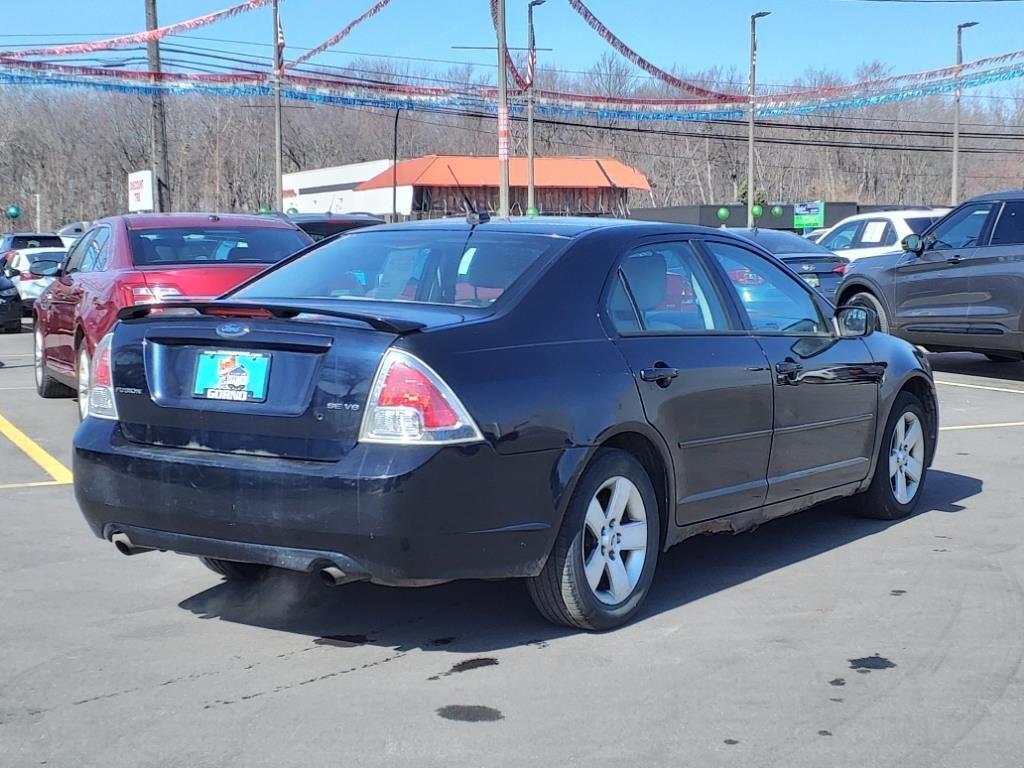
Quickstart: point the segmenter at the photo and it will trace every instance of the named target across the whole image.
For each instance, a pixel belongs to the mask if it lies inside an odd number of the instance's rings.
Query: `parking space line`
[[[1018,394],[1024,394],[1024,389],[1017,388],[1017,389],[965,383],[947,381],[943,380],[935,380],[935,384],[957,387],[1009,393]]]
[[[1016,422],[988,423],[984,424],[962,425],[956,425],[940,427],[940,431],[974,430],[979,429],[1007,428],[1012,427],[1024,427],[1024,421],[1018,421]]]
[[[0,490],[13,490],[29,488],[64,486],[68,484],[67,482],[50,480],[48,481],[44,481],[6,484],[0,485]]]
[[[9,440],[38,465],[51,477],[54,484],[65,484],[72,483],[72,472],[4,417],[0,415],[0,433]]]

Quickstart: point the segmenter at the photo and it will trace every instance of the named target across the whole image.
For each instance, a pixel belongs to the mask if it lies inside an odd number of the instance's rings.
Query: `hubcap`
[[[616,605],[627,599],[635,589],[643,572],[647,546],[647,521],[645,505],[637,487],[628,478],[616,476],[603,483],[590,502],[586,515],[583,542],[583,562],[587,581],[594,596],[601,602],[608,605]]]
[[[896,500],[901,504],[906,504],[913,500],[919,489],[924,467],[925,453],[925,442],[922,423],[915,413],[909,411],[902,414],[896,423],[891,442],[889,460],[889,470],[891,489]]]
[[[78,376],[77,388],[78,394],[78,406],[81,418],[85,418],[88,412],[88,403],[90,391],[90,366],[88,353],[84,346],[79,353]]]

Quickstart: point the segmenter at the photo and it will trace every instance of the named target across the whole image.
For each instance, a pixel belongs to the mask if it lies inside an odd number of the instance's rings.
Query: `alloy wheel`
[[[34,333],[34,348],[33,352],[34,360],[34,372],[37,388],[42,388],[44,380],[44,356],[43,352],[44,346],[44,340],[41,330],[37,327]]]
[[[897,420],[892,436],[889,457],[889,470],[890,484],[894,497],[899,504],[904,505],[910,503],[918,492],[925,465],[925,439],[921,421],[915,413],[906,410]]]
[[[648,533],[646,509],[640,492],[634,483],[625,477],[615,476],[604,482],[591,499],[587,510],[583,540],[583,562],[587,581],[594,596],[605,605],[616,605],[626,600],[633,592],[641,578],[647,554]]]

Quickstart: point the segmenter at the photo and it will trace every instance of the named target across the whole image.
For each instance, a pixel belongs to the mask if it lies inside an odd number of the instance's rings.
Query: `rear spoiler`
[[[384,317],[370,313],[326,308],[276,304],[262,304],[226,301],[181,301],[153,304],[136,305],[120,310],[117,315],[119,320],[135,320],[149,316],[154,310],[165,311],[171,310],[190,309],[204,315],[222,315],[226,317],[243,317],[248,313],[255,317],[264,312],[277,318],[290,319],[302,314],[327,316],[362,322],[376,330],[399,334],[411,333],[426,327],[423,323]]]

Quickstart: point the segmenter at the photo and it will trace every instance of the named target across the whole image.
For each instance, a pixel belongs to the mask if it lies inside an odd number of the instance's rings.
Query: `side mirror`
[[[38,260],[30,265],[29,273],[37,277],[59,277],[61,274],[61,263],[51,260]]]
[[[923,238],[917,234],[910,234],[904,238],[901,244],[904,251],[914,253],[919,256],[923,253],[925,245]]]
[[[849,305],[838,308],[835,317],[840,336],[846,338],[859,338],[871,335],[878,326],[878,316],[874,309],[862,306]]]

